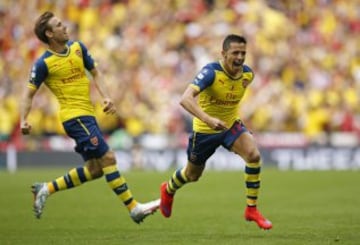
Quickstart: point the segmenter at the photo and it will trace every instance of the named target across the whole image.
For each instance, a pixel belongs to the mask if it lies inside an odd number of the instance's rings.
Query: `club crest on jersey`
[[[98,144],[98,140],[97,136],[95,136],[91,138],[90,139],[91,144],[93,144],[95,146],[99,145]]]
[[[248,79],[244,79],[242,82],[242,85],[245,89],[250,83],[250,81]]]
[[[75,52],[77,56],[82,57],[81,52],[78,48]]]

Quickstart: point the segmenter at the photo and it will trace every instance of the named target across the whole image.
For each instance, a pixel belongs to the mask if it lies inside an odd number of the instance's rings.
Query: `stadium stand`
[[[122,119],[101,114],[101,105],[96,103],[97,113],[101,127],[112,140],[114,146],[122,147],[127,138],[133,139],[136,144],[138,138],[144,135],[164,135],[170,138],[174,147],[184,145],[191,118],[178,105],[179,97],[200,66],[211,60],[220,58],[217,48],[226,34],[232,32],[245,35],[249,42],[247,62],[255,72],[255,80],[241,106],[241,116],[248,126],[258,132],[278,132],[302,133],[308,141],[316,143],[323,142],[323,137],[334,132],[350,132],[360,138],[360,6],[357,1],[339,0],[273,1],[209,0],[159,0],[55,1],[2,0],[0,4],[0,136],[2,146],[11,140],[20,149],[34,149],[45,146],[35,141],[63,132],[55,113],[57,105],[46,89],[42,89],[35,102],[31,116],[34,138],[23,143],[18,132],[19,111],[18,104],[23,88],[26,84],[33,61],[43,50],[44,46],[37,41],[33,33],[33,21],[44,9],[50,9],[69,21],[67,24],[73,39],[81,38],[91,50],[99,66],[107,75],[105,82],[111,88],[112,94],[122,114]],[[101,102],[98,94],[93,94],[93,100]]]

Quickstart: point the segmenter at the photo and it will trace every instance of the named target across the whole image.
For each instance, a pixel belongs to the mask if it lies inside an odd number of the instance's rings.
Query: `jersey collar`
[[[234,77],[228,73],[226,69],[225,68],[224,64],[223,64],[222,60],[219,60],[219,63],[222,68],[223,69],[225,74],[233,80],[235,80],[240,79],[243,75],[243,68],[242,66],[242,71],[240,76],[236,77]]]

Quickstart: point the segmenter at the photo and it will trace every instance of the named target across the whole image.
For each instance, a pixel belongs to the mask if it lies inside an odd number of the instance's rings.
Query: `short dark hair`
[[[50,27],[48,24],[49,20],[55,15],[52,12],[48,11],[47,11],[40,15],[36,21],[34,29],[34,31],[38,39],[47,44],[49,43],[49,41],[45,33],[46,31],[50,29]]]
[[[247,42],[245,37],[239,35],[233,34],[229,34],[231,35],[226,36],[223,42],[223,50],[226,51],[230,48],[230,43],[234,42],[238,43],[242,43],[246,44]]]

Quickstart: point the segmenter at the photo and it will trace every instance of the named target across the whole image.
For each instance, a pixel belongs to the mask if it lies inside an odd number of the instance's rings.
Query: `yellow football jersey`
[[[94,116],[94,108],[90,98],[90,81],[86,74],[86,70],[91,71],[95,66],[94,61],[88,52],[87,48],[80,42],[69,41],[67,44],[67,49],[62,53],[56,53],[48,49],[35,63],[32,69],[29,84],[29,88],[38,89],[42,83],[45,83],[46,85],[56,97],[60,105],[60,118],[62,122],[80,116]]]
[[[202,110],[211,116],[224,121],[228,127],[231,127],[234,122],[239,119],[239,105],[248,85],[253,81],[254,75],[253,71],[246,65],[243,66],[243,73],[241,77],[237,79],[234,79],[228,75],[220,62],[214,62],[208,64],[199,72],[190,86],[201,92],[200,93],[198,99],[198,103]],[[193,118],[193,131],[201,133],[215,133],[220,132],[210,128],[206,123],[195,117]]]

